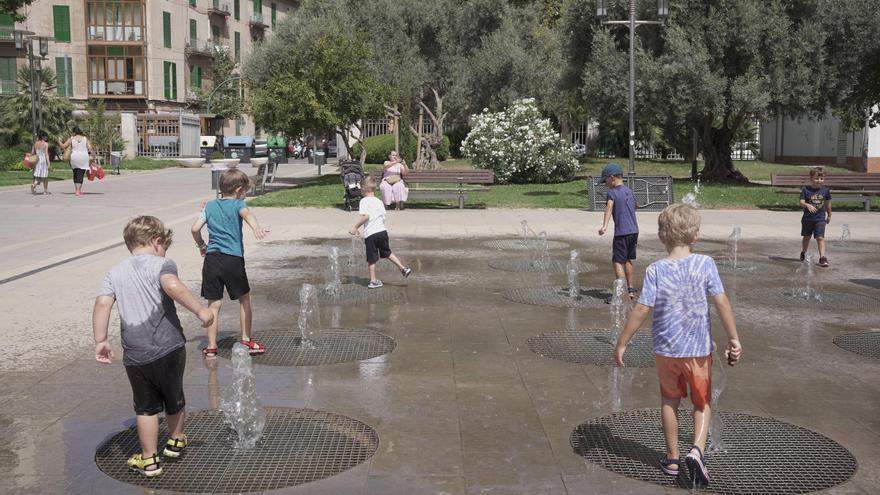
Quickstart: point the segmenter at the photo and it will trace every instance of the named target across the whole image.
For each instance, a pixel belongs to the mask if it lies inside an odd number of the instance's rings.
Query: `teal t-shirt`
[[[247,208],[247,204],[242,200],[235,198],[219,198],[208,202],[202,212],[202,218],[206,221],[208,232],[208,241],[206,253],[217,252],[233,256],[243,257],[243,243],[242,226],[243,220],[240,214],[241,209]]]

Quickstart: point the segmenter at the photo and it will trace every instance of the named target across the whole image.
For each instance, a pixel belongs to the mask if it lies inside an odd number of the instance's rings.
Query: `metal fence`
[[[137,137],[137,155],[159,158],[167,157],[198,156],[200,128],[198,116],[189,114],[143,114],[138,114],[136,123]]]

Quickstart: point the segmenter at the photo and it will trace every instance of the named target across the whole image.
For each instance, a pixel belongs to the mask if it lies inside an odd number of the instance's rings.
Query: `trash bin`
[[[120,170],[122,158],[122,153],[118,151],[111,151],[110,156],[111,162],[111,166],[117,175],[121,174]]]
[[[315,151],[314,154],[314,163],[319,167],[326,164],[326,155],[324,151]]]
[[[223,150],[226,158],[238,158],[240,163],[249,163],[253,156],[254,148],[254,138],[251,136],[228,136],[223,138]]]
[[[269,156],[274,162],[279,164],[284,163],[288,163],[287,158],[287,138],[280,136],[270,136],[267,138],[268,154]]]
[[[216,136],[200,136],[200,157],[204,159],[209,162],[211,158],[211,154],[216,150],[217,138]]]

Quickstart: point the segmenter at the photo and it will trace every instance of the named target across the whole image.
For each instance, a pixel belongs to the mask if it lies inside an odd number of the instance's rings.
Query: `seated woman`
[[[400,157],[396,151],[391,151],[388,160],[384,162],[383,177],[379,187],[382,195],[383,201],[387,208],[392,202],[396,204],[396,209],[400,210],[404,209],[404,204],[408,197],[408,189],[403,179],[406,175],[408,168],[404,160]]]

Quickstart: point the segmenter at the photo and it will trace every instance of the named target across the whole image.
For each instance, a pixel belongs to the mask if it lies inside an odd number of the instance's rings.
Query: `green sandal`
[[[187,447],[188,443],[186,435],[184,435],[182,439],[169,438],[163,451],[163,455],[169,457],[174,458],[178,458],[181,454],[183,450]]]
[[[127,460],[127,464],[130,469],[148,477],[154,477],[162,474],[161,461],[157,453],[145,459],[143,458],[141,453],[137,453]]]

